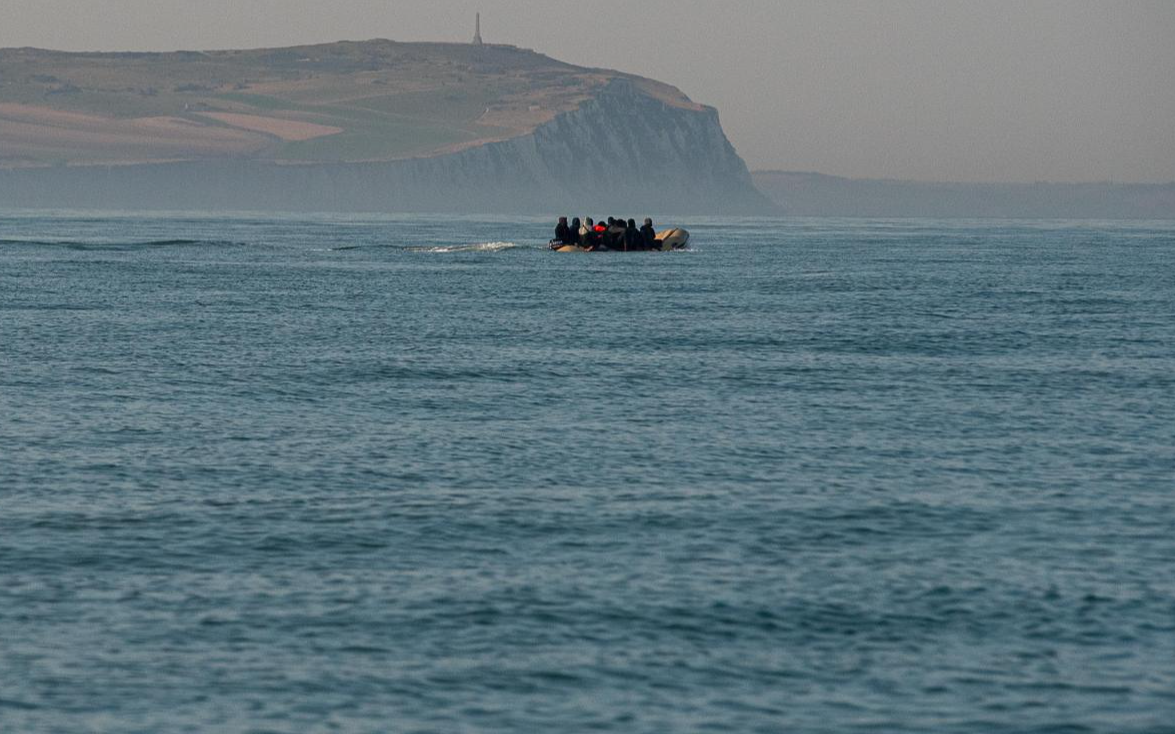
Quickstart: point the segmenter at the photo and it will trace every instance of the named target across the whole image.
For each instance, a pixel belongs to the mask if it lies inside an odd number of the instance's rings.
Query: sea
[[[555,218],[0,211],[0,730],[6,733],[625,732],[1161,734],[1175,732],[1175,221],[657,218],[692,231],[691,249],[672,253],[554,254],[546,248]]]

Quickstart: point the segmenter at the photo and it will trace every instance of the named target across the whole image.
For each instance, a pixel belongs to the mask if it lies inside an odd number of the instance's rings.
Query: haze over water
[[[695,249],[673,254],[558,256],[543,249],[551,224],[474,218],[23,213],[0,216],[0,730],[11,731],[366,731],[1098,732],[1169,733],[1175,718],[1175,498],[1175,223],[1158,222],[711,219],[690,223]]]
[[[1167,0],[1035,0],[1025,3],[964,0],[683,0],[494,0],[348,0],[340,4],[312,0],[201,0],[19,0],[0,26],[0,47],[32,46],[66,50],[143,51],[274,47],[384,37],[402,41],[470,41],[476,12],[481,12],[484,40],[532,48],[566,62],[639,74],[678,86],[695,101],[717,106],[731,141],[753,169],[813,171],[847,177],[982,182],[1172,182],[1175,175],[1175,96],[1170,89],[1175,67],[1175,4]]]

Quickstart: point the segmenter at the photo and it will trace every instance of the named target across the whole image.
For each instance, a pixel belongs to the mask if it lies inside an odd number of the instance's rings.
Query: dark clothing
[[[574,244],[575,240],[572,235],[570,227],[564,222],[560,222],[556,228],[555,237],[556,241],[567,244]]]
[[[605,242],[609,249],[616,250],[620,250],[624,249],[624,239],[625,227],[618,224],[614,224],[607,229],[605,236]]]
[[[607,228],[601,224],[596,224],[586,236],[583,243],[585,246],[594,248],[599,247],[604,243],[604,238]]]
[[[646,249],[644,246],[644,241],[642,236],[635,226],[626,228],[624,235],[624,241],[625,249],[629,251],[638,251]]]
[[[657,247],[656,238],[656,233],[654,229],[651,225],[644,225],[639,230],[643,240],[646,249],[654,249]]]

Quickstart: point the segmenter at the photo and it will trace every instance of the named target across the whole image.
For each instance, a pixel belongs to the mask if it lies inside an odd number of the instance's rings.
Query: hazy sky
[[[676,84],[697,101],[718,106],[729,137],[752,168],[808,170],[851,176],[980,181],[1175,181],[1175,0],[305,0],[4,0],[0,47],[31,46],[71,50],[155,50],[252,47],[384,37],[400,40],[469,40],[475,11],[482,11],[485,40],[532,48],[573,63],[621,69]]]

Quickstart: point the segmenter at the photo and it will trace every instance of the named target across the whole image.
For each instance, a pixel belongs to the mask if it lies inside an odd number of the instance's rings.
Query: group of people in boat
[[[647,217],[642,227],[637,227],[634,219],[625,220],[610,217],[604,222],[595,223],[592,218],[586,218],[583,222],[578,218],[574,218],[569,225],[567,217],[560,217],[555,232],[555,238],[551,243],[552,248],[572,245],[591,250],[603,249],[625,251],[660,250],[662,242],[657,239],[652,220]]]

